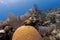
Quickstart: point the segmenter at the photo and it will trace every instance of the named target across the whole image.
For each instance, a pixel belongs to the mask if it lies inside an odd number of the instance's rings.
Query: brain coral
[[[42,40],[41,36],[40,35],[36,29],[34,27],[30,26],[22,26],[18,28],[13,35],[13,36],[12,40]]]

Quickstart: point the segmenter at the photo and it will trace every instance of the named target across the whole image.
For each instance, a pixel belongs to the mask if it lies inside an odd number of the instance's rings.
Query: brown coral
[[[18,28],[15,32],[13,36],[12,40],[42,40],[41,36],[40,35],[34,27],[30,26],[22,26]]]

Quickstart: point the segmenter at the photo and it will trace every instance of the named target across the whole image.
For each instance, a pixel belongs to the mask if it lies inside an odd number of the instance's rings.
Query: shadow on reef
[[[43,12],[40,10],[38,8],[35,4],[34,6],[31,10],[30,8],[29,10],[26,14],[22,16],[18,15],[17,17],[12,14],[9,15],[6,21],[4,21],[0,22],[0,40],[12,40],[12,36],[16,29],[21,26],[24,25],[29,25],[35,27],[41,35],[41,36],[43,39],[44,40],[60,40],[60,8],[55,9],[47,12]]]

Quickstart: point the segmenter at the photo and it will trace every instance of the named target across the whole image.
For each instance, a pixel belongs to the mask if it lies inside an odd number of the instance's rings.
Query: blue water
[[[60,7],[60,0],[0,0],[0,20],[6,20],[7,16],[11,13],[12,13],[17,16],[17,15],[21,14],[19,15],[22,15],[27,12],[30,8],[32,8],[34,4],[37,4],[39,8],[39,9],[44,10],[50,9],[51,8],[52,9],[58,7]]]

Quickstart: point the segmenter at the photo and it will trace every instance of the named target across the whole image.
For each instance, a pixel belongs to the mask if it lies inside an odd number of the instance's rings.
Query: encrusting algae
[[[13,36],[12,40],[42,40],[42,38],[38,32],[34,27],[30,26],[22,26],[18,28],[15,32]]]

